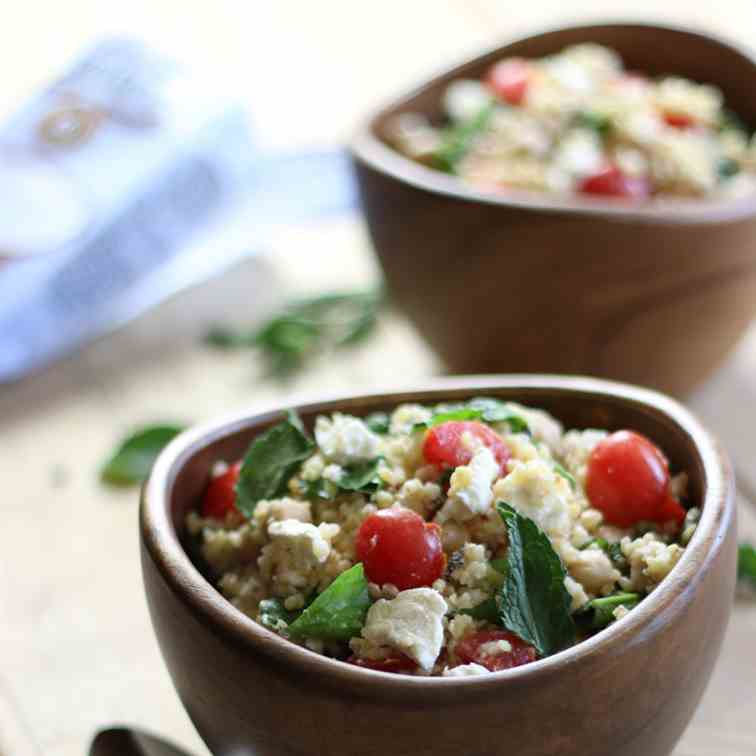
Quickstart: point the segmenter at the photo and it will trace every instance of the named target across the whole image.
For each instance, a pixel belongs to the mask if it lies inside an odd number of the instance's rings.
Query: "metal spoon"
[[[89,751],[89,756],[191,756],[187,752],[155,736],[140,730],[126,727],[115,727],[101,730],[93,738]]]

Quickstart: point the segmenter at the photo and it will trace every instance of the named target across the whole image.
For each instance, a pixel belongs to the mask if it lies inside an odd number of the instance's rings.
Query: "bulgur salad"
[[[407,404],[362,418],[340,413],[316,417],[313,438],[293,412],[254,439],[243,460],[217,463],[196,511],[188,512],[186,526],[190,552],[222,593],[242,612],[276,633],[311,650],[368,669],[407,674],[446,676],[481,675],[529,663],[566,648],[623,617],[660,583],[678,561],[695,528],[700,510],[686,507],[686,473],[671,476],[665,455],[652,441],[633,431],[565,430],[557,419],[539,409],[481,397],[467,401],[428,406]]]
[[[575,45],[542,59],[505,58],[492,65],[481,80],[461,79],[453,81],[443,94],[444,125],[433,124],[423,114],[401,113],[389,126],[387,138],[401,152],[416,161],[453,174],[483,190],[500,191],[508,187],[564,194],[579,194],[641,200],[654,195],[709,197],[735,197],[756,189],[756,144],[743,123],[726,106],[720,89],[673,75],[652,79],[639,72],[625,70],[620,55],[606,47],[589,43]]]

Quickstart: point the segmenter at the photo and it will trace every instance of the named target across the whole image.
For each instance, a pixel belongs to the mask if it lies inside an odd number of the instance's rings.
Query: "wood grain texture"
[[[281,416],[279,411],[237,415],[184,434],[162,454],[144,491],[141,510],[142,564],[149,608],[161,649],[178,693],[197,728],[214,754],[377,754],[453,756],[460,753],[550,756],[665,756],[670,753],[698,704],[720,649],[732,604],[736,554],[734,483],[727,459],[700,425],[679,405],[655,393],[594,380],[520,376],[435,380],[422,390],[307,403],[298,407],[306,423],[312,423],[316,414],[339,409],[360,415],[405,401],[435,402],[485,394],[546,408],[570,426],[633,427],[649,435],[667,451],[674,466],[689,472],[692,499],[703,504],[702,520],[680,563],[660,587],[624,620],[586,642],[532,665],[482,678],[463,680],[398,676],[364,670],[323,657],[281,639],[236,610],[194,568],[178,541],[184,515],[199,500],[214,461],[238,456],[254,436]]]
[[[361,197],[373,241],[394,298],[447,363],[451,372],[539,371],[601,375],[653,386],[682,396],[701,383],[724,359],[756,313],[756,197],[734,202],[659,200],[641,206],[523,192],[481,196],[454,178],[417,165],[393,152],[381,142],[388,122],[399,112],[421,111],[439,117],[442,93],[449,81],[460,76],[477,78],[492,61],[509,54],[537,57],[581,41],[596,41],[619,50],[628,67],[653,74],[676,73],[720,85],[730,106],[750,124],[756,124],[756,103],[749,92],[756,64],[744,54],[710,37],[655,26],[611,25],[573,28],[534,36],[497,49],[456,68],[379,112],[355,138],[354,156]]]

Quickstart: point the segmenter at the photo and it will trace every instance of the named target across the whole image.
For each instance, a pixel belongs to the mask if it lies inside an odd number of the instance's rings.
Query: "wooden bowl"
[[[730,45],[700,33],[650,25],[611,24],[560,29],[509,43],[442,74],[374,114],[353,140],[352,156],[369,231],[394,301],[404,310],[452,372],[541,372],[581,373],[628,380],[682,395],[702,381],[723,359],[756,313],[756,196],[738,200],[664,199],[641,204],[512,190],[501,194],[481,193],[456,178],[412,162],[385,144],[387,124],[399,112],[419,112],[440,118],[442,92],[453,78],[478,78],[491,63],[507,55],[539,57],[579,42],[594,41],[618,50],[628,68],[655,75],[676,74],[720,86],[728,104],[752,127],[756,126],[756,100],[752,93],[756,61]]]
[[[436,402],[484,394],[546,408],[572,427],[635,428],[653,438],[668,453],[674,468],[689,472],[692,499],[704,506],[700,524],[680,561],[660,586],[624,619],[574,647],[526,666],[477,678],[425,678],[370,671],[324,657],[286,641],[243,615],[206,581],[183,550],[179,537],[186,512],[198,503],[214,461],[239,458],[252,438],[281,417],[280,410],[237,415],[186,432],[162,453],[144,490],[141,508],[141,550],[145,588],[156,635],[179,696],[208,747],[216,755],[253,753],[268,756],[326,754],[333,756],[458,756],[462,754],[545,756],[659,756],[670,752],[696,708],[719,652],[733,598],[736,558],[734,481],[726,456],[690,413],[674,401],[651,391],[593,379],[540,376],[495,376],[484,378],[438,379],[418,390],[309,402],[297,407],[308,425],[318,413],[342,410],[360,415],[405,401]]]

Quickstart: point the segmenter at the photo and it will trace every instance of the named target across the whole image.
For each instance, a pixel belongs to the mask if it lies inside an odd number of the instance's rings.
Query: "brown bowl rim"
[[[693,601],[691,582],[708,569],[734,517],[734,479],[728,457],[708,431],[682,404],[656,391],[607,380],[577,376],[521,375],[507,375],[434,378],[418,386],[350,395],[305,397],[288,405],[304,411],[334,411],[349,402],[367,403],[412,401],[412,394],[425,395],[423,401],[490,392],[500,389],[580,395],[583,399],[636,405],[654,413],[687,436],[698,455],[704,471],[704,497],[701,520],[680,561],[656,589],[626,617],[593,636],[551,656],[524,666],[483,676],[461,678],[396,675],[360,668],[316,653],[295,644],[264,628],[232,605],[196,568],[180,542],[169,513],[171,487],[180,468],[190,457],[224,437],[250,427],[272,421],[282,414],[282,407],[236,412],[186,431],[170,443],[160,455],[141,493],[140,532],[144,546],[170,589],[208,629],[257,655],[261,654],[299,674],[315,674],[320,682],[354,692],[406,698],[422,693],[425,698],[450,700],[462,688],[470,694],[491,692],[493,687],[558,674],[584,659],[657,633],[661,626],[654,618],[673,603]]]
[[[467,202],[478,202],[488,205],[565,215],[598,216],[618,222],[642,222],[648,224],[688,224],[703,225],[732,222],[756,215],[756,194],[730,199],[683,199],[665,198],[632,205],[598,198],[566,197],[533,191],[513,189],[502,195],[478,190],[453,177],[415,162],[385,144],[376,131],[376,123],[390,112],[398,110],[408,101],[423,92],[466,72],[468,68],[503,55],[513,44],[556,35],[566,31],[584,32],[589,40],[591,33],[608,28],[628,28],[640,34],[659,30],[713,43],[737,54],[756,71],[756,57],[746,48],[722,36],[689,26],[626,20],[562,25],[522,36],[516,36],[481,53],[467,57],[384,103],[361,122],[353,134],[348,148],[352,161],[369,167],[381,174],[423,191]]]

